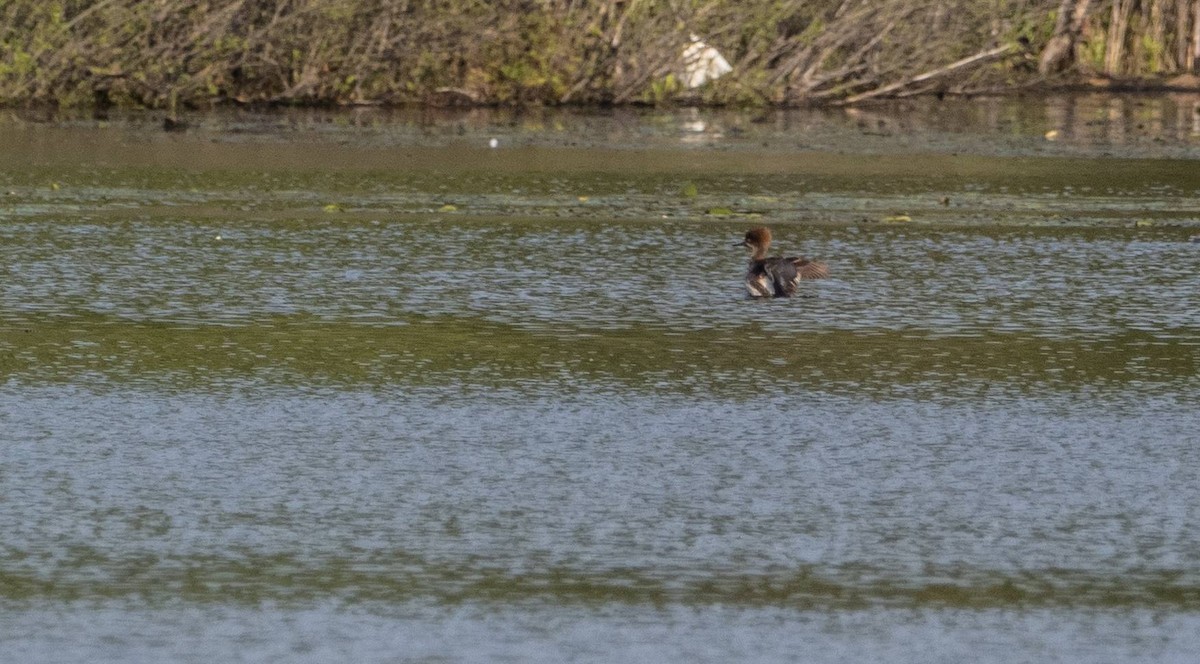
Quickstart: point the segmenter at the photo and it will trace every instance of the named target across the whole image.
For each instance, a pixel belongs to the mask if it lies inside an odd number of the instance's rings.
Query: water
[[[728,134],[729,116],[672,116],[572,118],[519,127],[501,119],[378,124],[270,117],[203,119],[186,135],[150,133],[151,120],[0,122],[0,277],[0,660],[9,661],[726,661],[1189,661],[1200,644],[1200,415],[1200,275],[1194,236],[1200,223],[1200,147],[1187,131],[1144,143],[1135,128],[1047,146],[1036,108],[992,112],[1021,122],[923,127],[891,138],[864,131],[841,152],[777,144],[800,133],[809,144],[851,134],[831,116],[798,116]],[[782,249],[827,259],[834,275],[789,300],[747,301],[741,289],[741,232],[770,223]],[[518,148],[482,148],[494,133]]]

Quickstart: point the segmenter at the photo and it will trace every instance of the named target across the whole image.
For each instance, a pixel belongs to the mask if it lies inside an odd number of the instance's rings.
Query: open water
[[[10,112],[0,124],[0,662],[417,661],[1188,662],[1200,647],[1200,241],[1200,101],[1190,98],[1082,98],[740,115],[720,113],[219,114],[193,117],[186,133],[163,133],[152,116],[42,118]],[[741,234],[759,223],[773,227],[780,250],[826,259],[834,275],[787,300],[751,301],[743,295]]]

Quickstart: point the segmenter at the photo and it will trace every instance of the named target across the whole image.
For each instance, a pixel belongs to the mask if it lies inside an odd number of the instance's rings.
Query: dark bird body
[[[825,278],[829,275],[828,266],[823,262],[810,260],[802,256],[784,257],[768,257],[767,253],[772,239],[770,230],[765,227],[758,227],[747,232],[743,241],[734,246],[744,246],[751,249],[751,255],[745,279],[745,285],[751,297],[789,297],[794,295],[800,282],[806,280]]]

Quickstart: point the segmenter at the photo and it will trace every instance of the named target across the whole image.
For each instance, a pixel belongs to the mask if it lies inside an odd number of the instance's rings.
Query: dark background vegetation
[[[1200,0],[220,0],[0,0],[0,104],[174,108],[229,104],[623,104],[634,103],[773,104],[849,103],[886,96],[994,92],[1049,85],[1151,85],[1195,88],[1200,54]],[[693,33],[722,51],[735,73],[692,91],[680,85],[681,54]]]

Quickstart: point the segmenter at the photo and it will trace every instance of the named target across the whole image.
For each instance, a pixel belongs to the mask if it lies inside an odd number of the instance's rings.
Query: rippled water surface
[[[921,109],[874,117],[789,114],[766,122],[700,114],[582,118],[348,122],[342,116],[199,119],[186,134],[157,133],[150,120],[37,122],[12,116],[0,128],[0,546],[0,660],[26,661],[947,661],[1188,662],[1200,644],[1200,422],[1200,140],[1179,100],[1151,121],[1101,133],[1083,122],[1064,145],[1044,138],[1062,113],[996,106],[990,120],[905,127]],[[739,281],[746,257],[732,244],[756,224],[771,224],[781,250],[827,259],[834,275],[785,300],[747,301]]]

